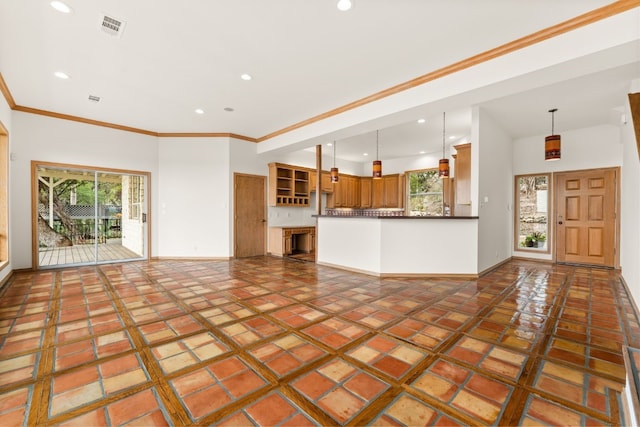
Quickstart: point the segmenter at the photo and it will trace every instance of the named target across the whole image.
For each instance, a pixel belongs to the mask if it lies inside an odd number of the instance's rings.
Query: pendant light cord
[[[376,130],[376,160],[379,160],[379,156],[378,139],[378,130]]]
[[[445,120],[446,114],[447,113],[443,112],[443,138],[442,136],[443,144],[443,155],[442,157],[444,160],[445,156],[445,131],[446,119]]]
[[[335,169],[336,153],[336,141],[334,141],[333,146],[333,166]]]
[[[551,135],[555,135],[554,130],[554,115],[557,110],[557,108],[553,108],[555,109],[550,109],[549,111],[552,115],[552,124]]]

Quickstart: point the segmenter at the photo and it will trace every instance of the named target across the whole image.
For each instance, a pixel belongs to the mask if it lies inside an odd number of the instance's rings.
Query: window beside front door
[[[533,175],[520,175],[515,177],[515,231],[514,235],[515,241],[515,249],[519,251],[526,250],[548,253],[550,245],[549,240],[550,188],[551,174],[535,174]]]

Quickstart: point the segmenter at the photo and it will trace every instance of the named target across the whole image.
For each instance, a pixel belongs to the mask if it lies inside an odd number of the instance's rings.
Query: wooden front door
[[[241,174],[234,174],[234,213],[235,217],[234,222],[234,256],[238,258],[266,255],[266,177],[260,176]]]
[[[616,217],[617,195],[617,168],[604,169],[559,173],[555,175],[557,250],[557,262],[595,265],[609,267],[615,267],[617,221]]]

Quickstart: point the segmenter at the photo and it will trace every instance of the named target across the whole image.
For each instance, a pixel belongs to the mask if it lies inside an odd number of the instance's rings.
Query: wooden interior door
[[[266,177],[253,175],[239,174],[234,174],[234,257],[239,258],[266,255],[266,250],[266,181]]]
[[[615,267],[616,240],[617,221],[616,217],[617,195],[617,168],[560,173],[555,175],[557,251],[556,260],[560,262],[595,265],[609,267]]]

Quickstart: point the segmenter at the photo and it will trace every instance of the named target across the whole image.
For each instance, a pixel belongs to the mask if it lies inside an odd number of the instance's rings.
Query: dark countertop
[[[313,228],[316,226],[314,225],[269,225],[269,228]]]

